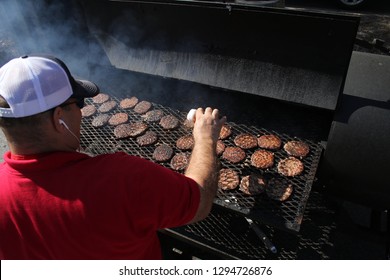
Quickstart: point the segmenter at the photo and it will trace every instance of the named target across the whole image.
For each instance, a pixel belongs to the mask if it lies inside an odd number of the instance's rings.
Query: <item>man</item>
[[[83,80],[75,80],[63,62],[56,58],[45,56],[25,56],[10,61],[0,69],[0,126],[5,134],[10,151],[4,153],[4,162],[0,164],[0,259],[160,259],[161,255],[157,233],[158,229],[183,225],[204,219],[210,211],[217,186],[217,168],[216,145],[220,130],[227,118],[219,118],[218,109],[197,109],[193,133],[195,143],[189,165],[184,176],[152,162],[123,153],[117,153],[92,157],[76,151],[79,147],[81,114],[84,98],[94,96],[99,92],[96,84]]]

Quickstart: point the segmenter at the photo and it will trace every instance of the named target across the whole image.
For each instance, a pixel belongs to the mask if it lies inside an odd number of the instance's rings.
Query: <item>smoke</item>
[[[85,27],[83,15],[80,12],[77,1],[67,0],[60,1],[40,0],[29,1],[17,0],[1,0],[0,5],[0,33],[2,42],[0,56],[0,61],[2,65],[14,57],[36,53],[44,53],[51,54],[61,59],[67,64],[71,71],[81,75],[88,75],[88,71],[85,66],[93,55],[89,47],[90,43],[88,32]]]

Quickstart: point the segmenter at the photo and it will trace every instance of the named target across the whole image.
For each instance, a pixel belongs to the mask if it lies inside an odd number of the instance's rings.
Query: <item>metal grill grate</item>
[[[271,133],[279,136],[283,143],[292,140],[301,140],[310,145],[310,154],[302,160],[306,169],[301,175],[288,179],[294,188],[293,194],[286,202],[277,202],[270,199],[264,194],[253,196],[246,195],[237,189],[228,191],[219,190],[215,199],[215,203],[223,207],[248,216],[255,220],[284,229],[295,231],[299,231],[306,203],[309,196],[322,150],[322,145],[305,139],[297,139],[287,135],[251,126],[229,122],[228,124],[232,129],[232,135],[227,139],[223,140],[226,146],[234,146],[234,136],[243,133],[249,133],[258,136]],[[166,114],[175,115],[182,123],[179,128],[169,131],[165,130],[157,123],[149,123],[149,130],[153,131],[159,136],[159,140],[155,145],[144,147],[138,145],[135,138],[115,139],[113,131],[115,127],[108,125],[97,129],[91,125],[92,118],[82,118],[81,145],[87,153],[95,155],[120,151],[154,161],[152,155],[157,145],[164,143],[169,145],[173,148],[175,153],[183,152],[176,148],[176,142],[179,137],[192,133],[190,129],[183,125],[187,113],[157,104],[153,104],[153,108],[162,110]],[[282,149],[275,151],[275,163],[273,167],[267,170],[260,170],[250,165],[250,158],[255,150],[246,150],[246,158],[244,162],[237,164],[233,164],[221,158],[221,167],[235,169],[241,177],[254,172],[269,177],[280,176],[277,171],[277,163],[282,159],[287,157],[287,153]],[[129,122],[139,121],[143,118],[131,109],[122,110],[119,106],[110,112],[111,115],[120,112],[126,112],[129,116]],[[166,167],[171,169],[170,162],[159,163]],[[121,102],[117,97],[111,97],[114,101]],[[87,100],[86,104],[93,104],[91,100]]]

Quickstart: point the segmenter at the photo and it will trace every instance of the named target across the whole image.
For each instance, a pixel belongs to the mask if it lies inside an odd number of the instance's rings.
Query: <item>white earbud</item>
[[[65,128],[69,130],[69,128],[65,122],[61,119],[59,119],[59,122],[62,126],[63,124]]]
[[[59,124],[63,125],[68,131],[77,141],[79,144],[78,152],[79,151],[81,150],[80,145],[80,141],[78,137],[71,131],[67,125],[64,120],[60,119],[59,120]]]

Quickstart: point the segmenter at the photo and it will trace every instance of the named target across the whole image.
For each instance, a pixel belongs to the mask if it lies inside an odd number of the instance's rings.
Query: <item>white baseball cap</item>
[[[60,59],[47,55],[32,55],[13,59],[0,68],[0,96],[4,98],[11,108],[0,108],[0,117],[11,118],[19,118],[34,115],[49,110],[58,106],[71,97],[78,98],[82,98],[93,97],[99,93],[99,89],[96,84],[85,80],[78,80],[74,79],[66,65]]]

